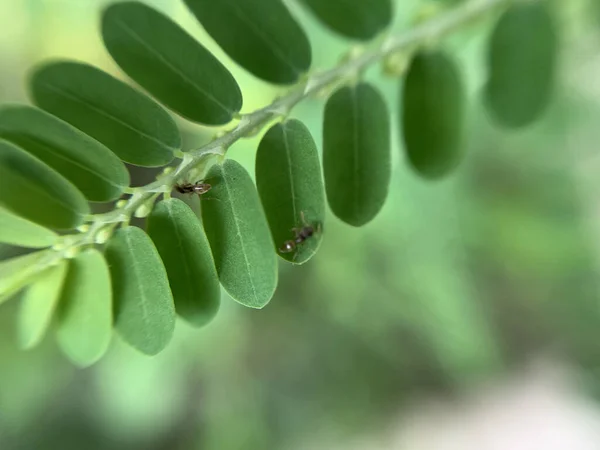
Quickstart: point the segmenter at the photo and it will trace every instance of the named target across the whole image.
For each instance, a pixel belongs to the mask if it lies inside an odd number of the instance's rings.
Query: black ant
[[[212,187],[212,185],[199,180],[198,182],[194,183],[180,183],[175,185],[174,188],[176,191],[182,194],[196,194],[200,195],[205,193],[209,191]]]
[[[306,221],[305,216],[303,212],[301,212],[302,227],[291,228],[295,235],[293,239],[285,241],[279,249],[280,253],[290,253],[296,250],[297,246],[301,244],[311,237],[316,233],[320,233],[322,228],[320,223],[313,225]]]

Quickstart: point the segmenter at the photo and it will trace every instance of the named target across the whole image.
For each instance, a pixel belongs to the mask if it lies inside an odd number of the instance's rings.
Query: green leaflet
[[[48,247],[56,243],[58,236],[54,232],[22,218],[0,207],[0,243],[10,244],[11,245],[30,248],[39,248]]]
[[[63,229],[70,229],[82,224],[85,215],[89,213],[89,206],[83,195],[68,181],[55,171],[21,149],[6,141],[0,139],[0,204],[13,212],[41,225],[52,228]]]
[[[106,147],[68,124],[41,110],[26,105],[13,105],[0,107],[0,137],[15,144],[57,171],[77,187],[90,201],[103,202],[118,199],[125,188],[129,186],[129,174],[123,163]]]
[[[311,66],[311,51],[310,44],[303,30],[294,19],[281,0],[183,0],[209,34],[234,61],[254,75],[266,81],[277,84],[294,84]]]
[[[37,105],[83,131],[108,147],[123,161],[140,166],[152,167],[166,165],[173,159],[173,152],[181,148],[181,139],[176,124],[170,115],[154,101],[123,82],[96,68],[82,63],[63,61],[43,65],[33,72],[29,84],[31,95]]]
[[[269,227],[254,185],[248,173],[240,164],[232,160],[228,160],[222,165],[214,165],[206,177],[211,180],[213,187],[207,198],[202,201],[202,215],[205,229],[210,244],[221,283],[227,292],[238,302],[248,307],[262,308],[270,301],[277,284],[277,259],[273,249],[273,242],[269,231]]]
[[[375,88],[365,83],[344,87],[335,92],[328,100],[325,109],[323,136],[323,163],[326,191],[329,205],[335,215],[343,221],[354,226],[362,226],[372,220],[381,209],[387,196],[391,174],[390,135],[389,115],[384,100]]]
[[[175,23],[159,12],[141,3],[135,2],[124,2],[109,6],[104,13],[102,25],[102,33],[106,47],[113,58],[125,72],[161,102],[182,116],[192,121],[209,125],[221,125],[229,122],[242,107],[242,97],[241,92],[234,78],[228,71],[213,55]]]
[[[112,309],[111,280],[107,265],[103,255],[97,249],[87,249],[70,262],[57,317],[57,328],[56,332],[59,345],[68,358],[74,363],[82,367],[87,367],[100,359],[107,350],[112,334]]]
[[[18,317],[18,334],[19,342],[22,348],[27,349],[32,348],[41,342],[50,324],[60,298],[68,266],[67,260],[60,260],[58,264],[45,270],[34,283],[29,286],[25,292],[21,300],[21,305]]]
[[[441,178],[451,172],[461,161],[463,154],[461,141],[464,127],[464,113],[465,93],[460,74],[453,61],[441,52],[418,53],[412,61],[406,77],[401,101],[402,105],[401,124],[408,161],[415,171],[424,177],[431,179]]]
[[[37,265],[48,255],[47,251],[37,251],[25,255],[16,257],[6,260],[0,261],[0,304],[10,298],[28,283],[29,283],[36,274],[37,270]]]
[[[502,125],[508,128],[519,128],[532,124],[544,111],[551,100],[557,67],[558,41],[555,24],[548,10],[548,5],[543,2],[531,2],[511,6],[501,17],[494,30],[490,41],[488,55],[489,77],[484,93],[486,105],[496,120]]]
[[[362,40],[367,40],[371,39],[386,28],[390,23],[393,16],[393,9],[391,0],[301,0],[314,14],[320,20],[332,30],[346,37]]]
[[[148,219],[148,234],[152,239],[164,263],[175,304],[176,312],[193,325],[202,326],[210,322],[217,312],[219,308],[221,294],[220,286],[209,244],[198,219],[190,207],[180,200],[176,199],[168,199],[157,204]]]
[[[113,294],[115,306],[115,326],[120,335],[131,345],[145,354],[154,355],[164,349],[171,339],[175,324],[175,311],[166,271],[157,251],[148,235],[140,228],[130,226],[117,231],[108,242],[105,255],[108,261],[113,284]]]
[[[321,228],[325,217],[325,202],[319,157],[315,143],[309,131],[303,123],[297,120],[290,120],[283,123],[274,125],[261,140],[256,157],[256,182],[261,201],[266,214],[277,250],[286,241],[294,238],[295,234],[291,229],[311,225],[316,229]],[[297,246],[294,252],[278,254],[285,260],[299,264],[306,262],[315,254],[321,242],[322,232],[316,232],[313,236]],[[307,223],[301,222],[303,215]]]

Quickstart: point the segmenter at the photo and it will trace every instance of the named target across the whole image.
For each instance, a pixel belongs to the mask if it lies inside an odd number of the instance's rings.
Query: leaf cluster
[[[241,115],[243,92],[225,65],[169,17],[141,2],[129,1],[109,5],[102,14],[101,33],[107,50],[135,87],[87,64],[75,61],[51,61],[34,68],[28,83],[34,105],[5,105],[0,108],[0,242],[42,250],[0,263],[0,302],[23,290],[19,327],[19,339],[26,349],[37,344],[52,325],[60,346],[71,360],[84,367],[97,361],[107,348],[114,328],[127,343],[149,355],[157,354],[170,342],[177,314],[194,326],[204,326],[218,313],[222,286],[237,302],[252,308],[264,308],[277,288],[277,256],[293,264],[303,264],[315,255],[323,238],[326,204],[340,220],[357,228],[373,221],[385,203],[390,182],[392,129],[399,128],[409,165],[423,178],[434,179],[448,175],[463,159],[465,92],[460,68],[450,53],[425,44],[473,18],[470,3],[456,11],[457,23],[441,20],[438,28],[431,26],[433,37],[417,29],[412,40],[375,42],[374,50],[320,76],[308,77],[312,50],[306,33],[281,0],[183,0],[192,14],[233,62],[267,83],[300,87],[269,107],[246,116]],[[529,125],[541,115],[550,100],[558,45],[554,23],[544,2],[511,5],[506,9],[491,35],[488,54],[489,81],[484,90],[485,103],[500,125],[514,128]],[[393,7],[391,0],[302,0],[302,4],[326,27],[349,40],[371,41],[391,26]],[[257,148],[255,182],[241,165],[223,157],[230,144],[278,116],[276,105],[287,111],[317,88],[342,83],[326,100],[321,160],[310,130],[301,121],[283,118],[270,126]],[[367,65],[408,46],[412,51],[400,99],[400,122],[393,128],[386,102],[376,86],[355,77]],[[183,152],[179,130],[171,114],[205,126],[222,126],[238,120],[236,128],[201,149]],[[177,159],[181,161],[148,186],[132,189],[126,164],[147,167],[167,167]],[[184,201],[170,196],[171,189],[192,190],[202,180],[202,217],[198,217]],[[114,211],[92,216],[90,203],[117,201]],[[510,3],[506,0],[488,0],[478,11],[483,14]],[[132,215],[147,216],[146,229],[128,225]]]

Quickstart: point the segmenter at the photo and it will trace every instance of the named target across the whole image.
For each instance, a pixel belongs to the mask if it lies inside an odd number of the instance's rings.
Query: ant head
[[[284,242],[282,246],[278,250],[282,253],[289,253],[295,250],[296,246],[295,242],[291,240],[287,240],[289,241]]]
[[[193,186],[193,189],[194,193],[199,194],[203,194],[209,191],[212,187],[212,185],[207,183],[198,183]]]

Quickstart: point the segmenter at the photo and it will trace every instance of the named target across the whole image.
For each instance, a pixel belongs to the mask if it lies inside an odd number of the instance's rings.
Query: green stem
[[[439,16],[410,29],[382,40],[356,58],[345,62],[329,70],[312,75],[303,83],[272,103],[249,114],[241,115],[239,122],[235,128],[202,147],[176,156],[183,158],[181,162],[172,172],[149,184],[133,190],[130,198],[121,206],[108,213],[92,216],[89,229],[76,235],[67,236],[68,246],[58,246],[39,262],[36,274],[63,258],[73,254],[78,247],[94,244],[99,233],[112,231],[116,224],[127,222],[138,208],[158,192],[170,192],[175,184],[184,178],[189,171],[205,164],[209,156],[213,154],[224,156],[228,148],[237,141],[261,129],[274,119],[287,115],[292,108],[301,101],[358,73],[394,53],[420,47],[465,27],[475,20],[482,18],[502,7],[506,7],[515,0],[470,0],[462,5]]]

